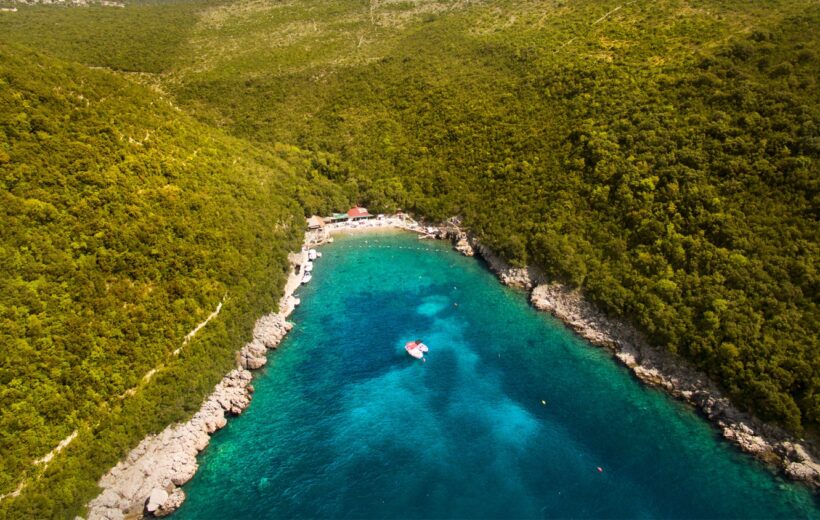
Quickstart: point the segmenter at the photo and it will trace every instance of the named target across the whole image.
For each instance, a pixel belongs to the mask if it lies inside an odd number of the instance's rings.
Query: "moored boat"
[[[303,277],[301,282],[302,284],[306,284],[311,281],[312,277],[312,275],[308,272],[306,272]]]
[[[423,359],[423,354],[428,351],[428,347],[423,344],[421,340],[417,340],[406,343],[405,348],[408,354],[417,359]]]

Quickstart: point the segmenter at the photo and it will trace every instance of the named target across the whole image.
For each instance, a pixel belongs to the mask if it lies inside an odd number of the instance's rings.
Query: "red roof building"
[[[373,217],[369,213],[367,209],[362,207],[354,207],[347,211],[348,217],[352,219],[367,218]]]

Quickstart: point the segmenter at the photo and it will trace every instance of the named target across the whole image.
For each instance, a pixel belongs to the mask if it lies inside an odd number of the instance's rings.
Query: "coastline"
[[[193,477],[198,469],[197,455],[208,446],[212,434],[226,425],[229,417],[239,415],[249,406],[253,391],[251,370],[262,367],[267,361],[267,350],[276,348],[293,326],[285,320],[299,303],[293,295],[301,282],[301,276],[297,275],[295,266],[305,260],[304,252],[289,254],[291,268],[279,306],[279,312],[265,315],[256,321],[253,332],[253,339],[236,353],[237,367],[224,376],[191,419],[182,423],[171,424],[158,434],[148,436],[114,467],[99,480],[101,493],[88,504],[87,519],[92,520],[118,520],[152,515],[158,517],[167,516],[180,507],[186,498],[181,487]]]
[[[391,217],[360,225],[346,224],[306,233],[304,247],[315,247],[333,241],[333,235],[381,232],[407,231],[417,233],[421,238],[449,239],[457,251],[466,256],[480,255],[503,284],[528,291],[530,301],[536,309],[550,313],[590,343],[607,349],[643,383],[664,389],[670,395],[691,404],[720,429],[724,438],[761,460],[776,467],[791,479],[804,482],[816,491],[820,488],[820,466],[805,445],[777,427],[763,422],[735,408],[715,384],[686,362],[650,345],[635,328],[606,316],[584,299],[581,292],[550,280],[534,267],[519,268],[511,266],[473,236],[462,230],[457,219],[434,226],[422,226],[410,218]],[[88,518],[112,520],[169,515],[186,500],[182,487],[198,470],[197,455],[208,446],[211,434],[225,426],[228,417],[241,414],[249,405],[253,391],[251,371],[266,365],[268,351],[276,348],[293,326],[285,320],[299,303],[293,295],[302,282],[295,266],[307,260],[303,251],[289,254],[291,268],[277,312],[260,317],[254,326],[253,339],[237,352],[237,368],[227,374],[204,401],[199,411],[187,422],[169,425],[161,433],[147,437],[98,482],[103,491],[88,504]]]
[[[691,405],[720,430],[723,437],[743,451],[776,468],[789,478],[806,484],[816,492],[820,491],[820,464],[805,441],[796,439],[779,427],[762,421],[736,408],[715,383],[688,362],[660,348],[652,347],[641,332],[628,324],[608,317],[584,298],[582,291],[548,279],[546,275],[535,267],[513,267],[480,242],[476,237],[460,228],[458,219],[453,219],[439,226],[438,238],[451,240],[456,250],[468,256],[479,254],[504,285],[527,290],[531,304],[539,311],[548,312],[577,334],[594,345],[606,348],[644,384],[662,389],[673,397]]]
[[[337,234],[408,231],[425,234],[425,230],[411,219],[391,217],[360,223],[330,226],[323,232],[306,232],[302,251],[289,253],[290,271],[279,304],[279,312],[262,316],[255,322],[252,340],[236,352],[237,367],[224,376],[191,419],[185,422],[172,424],[159,433],[147,436],[125,457],[98,481],[101,491],[88,505],[87,519],[92,520],[117,520],[150,516],[161,517],[169,515],[179,508],[186,498],[181,487],[193,477],[198,469],[197,455],[208,446],[212,434],[226,425],[229,417],[241,414],[250,404],[253,391],[251,371],[266,365],[268,351],[276,348],[293,326],[286,319],[300,302],[293,295],[301,284],[302,275],[297,273],[297,267],[308,260],[304,249],[332,242],[332,235]]]

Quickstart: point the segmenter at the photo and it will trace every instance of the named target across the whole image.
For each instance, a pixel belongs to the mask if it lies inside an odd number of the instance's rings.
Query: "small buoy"
[[[603,471],[603,469],[599,466],[598,468],[597,466],[597,471],[600,473],[604,472]]]
[[[541,404],[544,405],[546,405],[546,401],[545,400],[541,400]]]

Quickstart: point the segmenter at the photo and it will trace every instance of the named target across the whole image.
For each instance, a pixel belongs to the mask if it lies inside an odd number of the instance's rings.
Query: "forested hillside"
[[[342,207],[353,199],[379,210],[405,209],[436,220],[460,214],[469,228],[512,262],[533,264],[585,291],[602,309],[635,323],[658,344],[692,361],[721,384],[739,405],[798,434],[816,437],[820,419],[820,315],[818,311],[818,170],[820,107],[819,4],[806,0],[760,2],[691,0],[534,2],[380,1],[211,2],[134,2],[123,9],[27,7],[0,16],[0,168],[5,217],[2,237],[3,341],[0,400],[0,495],[37,472],[31,464],[77,427],[81,432],[57,474],[35,481],[21,498],[5,502],[49,512],[82,505],[99,473],[145,432],[184,414],[225,368],[256,314],[276,300],[284,252],[293,245],[302,214]],[[227,295],[223,316],[176,359],[169,357],[186,333]],[[115,399],[159,362],[168,367],[131,399]],[[106,446],[99,458],[79,450]],[[32,54],[18,45],[34,46],[43,54]],[[88,418],[104,410],[99,425]]]
[[[753,7],[744,2],[585,2],[542,4],[509,1],[456,10],[455,3],[415,3],[418,13],[396,11],[393,3],[372,12],[337,5],[268,7],[248,2],[212,9],[190,36],[195,41],[210,33],[212,17],[220,21],[212,46],[189,47],[167,83],[182,104],[202,118],[258,143],[281,140],[335,153],[348,162],[365,200],[380,208],[402,207],[438,219],[461,214],[467,225],[510,260],[538,265],[554,276],[580,286],[607,311],[634,321],[657,343],[692,360],[723,384],[739,404],[798,433],[820,421],[820,359],[817,305],[818,75],[816,26],[820,23],[820,6],[813,2],[783,1]],[[281,48],[251,44],[276,22]],[[317,33],[310,30],[310,19],[324,20]],[[267,15],[272,19],[263,25],[251,21]],[[288,15],[303,19],[301,30]]]
[[[0,48],[0,204],[3,225],[0,231],[0,406],[0,495],[26,484],[20,499],[0,501],[0,513],[11,504],[31,517],[49,517],[54,511],[73,512],[94,489],[97,477],[143,436],[191,412],[232,364],[235,350],[246,340],[256,317],[275,308],[287,267],[286,253],[300,245],[304,206],[314,194],[321,201],[346,200],[339,190],[322,190],[316,167],[328,168],[325,158],[283,146],[261,151],[196,123],[155,93],[106,72],[54,60],[20,47],[3,44]],[[76,430],[78,435],[61,457],[42,474],[43,463],[35,463]],[[223,302],[222,313],[192,341],[183,347],[183,337]],[[142,378],[154,369],[150,383]]]

